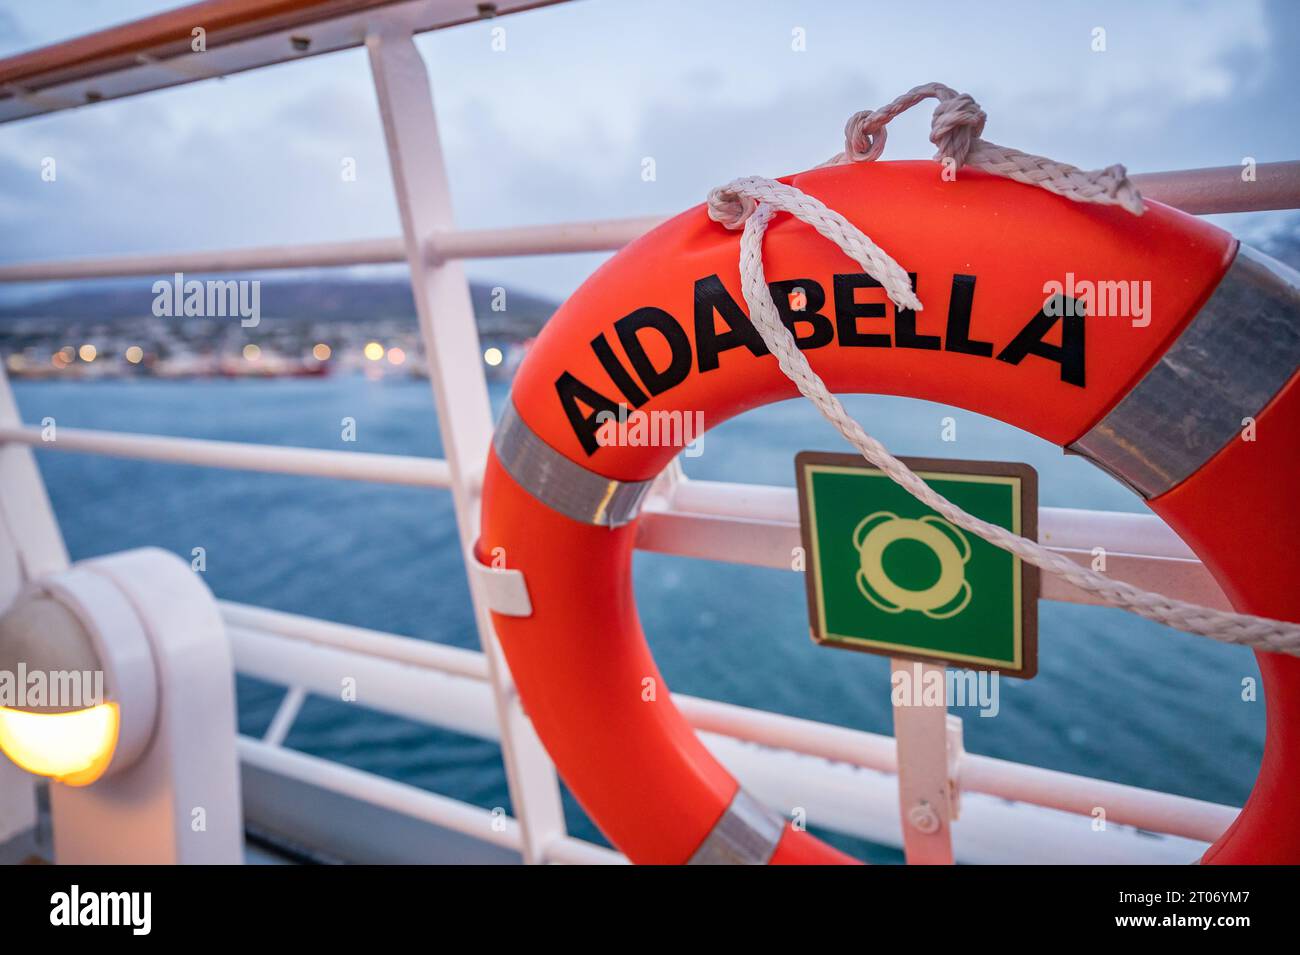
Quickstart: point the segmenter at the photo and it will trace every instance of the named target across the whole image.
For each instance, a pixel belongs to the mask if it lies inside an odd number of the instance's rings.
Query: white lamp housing
[[[238,863],[243,858],[232,661],[221,618],[211,592],[180,558],[152,547],[84,562],[27,586],[0,620],[0,672],[21,678],[22,697],[0,692],[0,744],[19,766],[52,778],[49,790],[57,863]]]

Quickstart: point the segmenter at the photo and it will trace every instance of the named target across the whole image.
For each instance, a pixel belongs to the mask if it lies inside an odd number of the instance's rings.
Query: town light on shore
[[[332,353],[332,349],[328,344],[322,343],[317,343],[312,350],[312,354],[315,359],[322,362],[330,359]]]
[[[384,347],[380,343],[372,341],[366,344],[363,352],[366,358],[371,361],[379,361],[384,357],[385,351]]]
[[[387,355],[388,361],[395,366],[403,364],[406,359],[406,355],[403,349],[399,347],[393,347],[388,350]]]
[[[484,360],[487,365],[494,367],[498,366],[502,363],[504,356],[500,348],[493,346],[488,348],[484,352]]]
[[[243,352],[244,358],[249,361],[256,361],[260,359],[261,355],[261,350],[259,346],[252,343],[244,345]]]
[[[141,362],[144,354],[142,348],[136,345],[132,345],[127,348],[125,352],[125,357],[128,362],[132,364],[137,364]]]
[[[89,362],[93,362],[97,356],[97,349],[95,345],[87,343],[80,346],[78,354],[82,361]]]

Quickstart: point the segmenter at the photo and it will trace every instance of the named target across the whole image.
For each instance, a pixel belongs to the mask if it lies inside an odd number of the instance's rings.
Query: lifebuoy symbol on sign
[[[932,619],[941,620],[950,618],[962,612],[970,603],[973,590],[965,575],[965,568],[971,557],[971,546],[964,533],[942,518],[930,514],[919,519],[903,518],[889,511],[878,511],[863,519],[854,530],[852,541],[861,558],[856,580],[859,591],[874,606],[887,613],[919,612]],[[939,561],[940,575],[934,583],[921,589],[903,587],[890,577],[884,568],[883,554],[890,545],[901,540],[914,540],[929,548]]]

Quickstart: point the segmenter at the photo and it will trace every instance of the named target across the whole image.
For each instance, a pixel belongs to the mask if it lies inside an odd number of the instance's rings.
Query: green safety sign
[[[957,528],[857,455],[803,452],[795,457],[812,637],[817,643],[908,659],[947,663],[959,668],[996,669],[1006,675],[1031,678],[1037,670],[1037,569],[973,534]],[[970,514],[1033,540],[1037,532],[1037,474],[1031,466],[1014,463],[907,458],[901,459],[931,487]]]

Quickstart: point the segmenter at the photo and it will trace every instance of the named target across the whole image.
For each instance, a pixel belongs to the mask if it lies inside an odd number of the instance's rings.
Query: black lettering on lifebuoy
[[[649,398],[618,360],[604,333],[590,342],[594,353],[612,380],[632,407],[640,408]]]
[[[857,319],[862,318],[885,318],[885,306],[883,302],[863,303],[856,300],[856,291],[861,288],[882,288],[878,281],[863,273],[835,274],[833,278],[834,302],[838,340],[841,347],[891,347],[891,339],[889,333],[865,333],[858,330]]]
[[[941,337],[934,335],[925,335],[918,333],[916,326],[916,313],[909,309],[897,308],[895,320],[895,347],[928,350],[939,350],[942,344]],[[917,290],[918,277],[916,273],[908,273],[913,292]]]
[[[951,286],[945,347],[949,351],[982,357],[991,357],[993,353],[993,343],[970,339],[971,312],[976,284],[976,275],[954,274]]]
[[[744,346],[755,358],[770,354],[740,302],[733,298],[716,273],[694,281],[694,360],[689,333],[671,313],[658,307],[641,307],[617,320],[613,326],[631,367],[624,366],[606,332],[591,341],[592,352],[627,405],[640,408],[653,397],[678,386],[689,376],[693,359],[701,373],[719,369],[721,353]],[[869,333],[858,326],[861,319],[885,319],[889,308],[880,283],[864,273],[834,274],[831,315],[825,285],[808,278],[775,281],[768,284],[779,316],[801,350],[818,349],[837,341],[841,347],[895,347],[948,352],[987,358],[994,356],[994,343],[972,337],[971,325],[976,276],[958,273],[952,276],[945,335],[923,334],[917,329],[918,314],[905,308],[895,308],[892,335],[887,325]],[[1050,299],[996,356],[999,361],[1018,366],[1029,354],[1059,364],[1061,381],[1081,388],[1086,386],[1085,303],[1059,294]],[[554,383],[566,416],[583,449],[591,456],[599,447],[597,434],[609,416],[618,417],[620,405],[566,371]],[[662,347],[648,351],[641,332],[650,329],[660,334],[670,353],[665,367],[657,368],[651,353],[662,356]],[[882,293],[880,301],[858,302],[858,289],[877,289]],[[1059,345],[1047,340],[1058,320],[1063,322]],[[803,308],[795,310],[790,297],[797,290],[803,292]],[[919,276],[908,272],[913,289],[918,288]],[[718,317],[726,329],[718,331]]]
[[[608,412],[616,417],[619,412],[619,405],[579,380],[569,372],[565,370],[556,381],[555,385],[560,401],[570,425],[587,455],[593,454],[600,446],[596,435],[607,419],[600,419],[601,412]],[[579,402],[592,409],[590,416],[584,414]]]
[[[719,368],[719,355],[723,352],[743,345],[756,357],[768,354],[768,350],[746,314],[726,290],[718,276],[714,274],[696,281],[694,285],[694,325],[698,367],[701,373]],[[716,330],[715,313],[723,318],[729,330],[720,334]]]
[[[834,325],[829,318],[820,312],[826,301],[825,291],[820,284],[811,279],[793,279],[769,283],[769,289],[782,322],[788,328],[800,350],[809,350],[823,347],[833,342],[835,337]],[[791,306],[790,295],[800,289],[804,294],[805,304],[803,310],[796,310]],[[807,335],[800,336],[799,324],[812,325],[811,330]]]
[[[691,371],[691,343],[686,333],[670,313],[656,307],[642,307],[615,321],[614,328],[632,366],[651,395],[657,395],[681,383]],[[671,354],[667,367],[661,370],[655,368],[639,336],[640,331],[650,328],[658,332],[668,344]]]
[[[1030,353],[1060,364],[1060,377],[1062,381],[1085,388],[1085,327],[1084,322],[1085,304],[1077,300],[1069,299],[1074,305],[1068,304],[1064,296],[1057,295],[1052,297],[1003,350],[998,356],[998,360],[1017,365]],[[1059,319],[1063,322],[1060,345],[1053,345],[1044,340]]]

